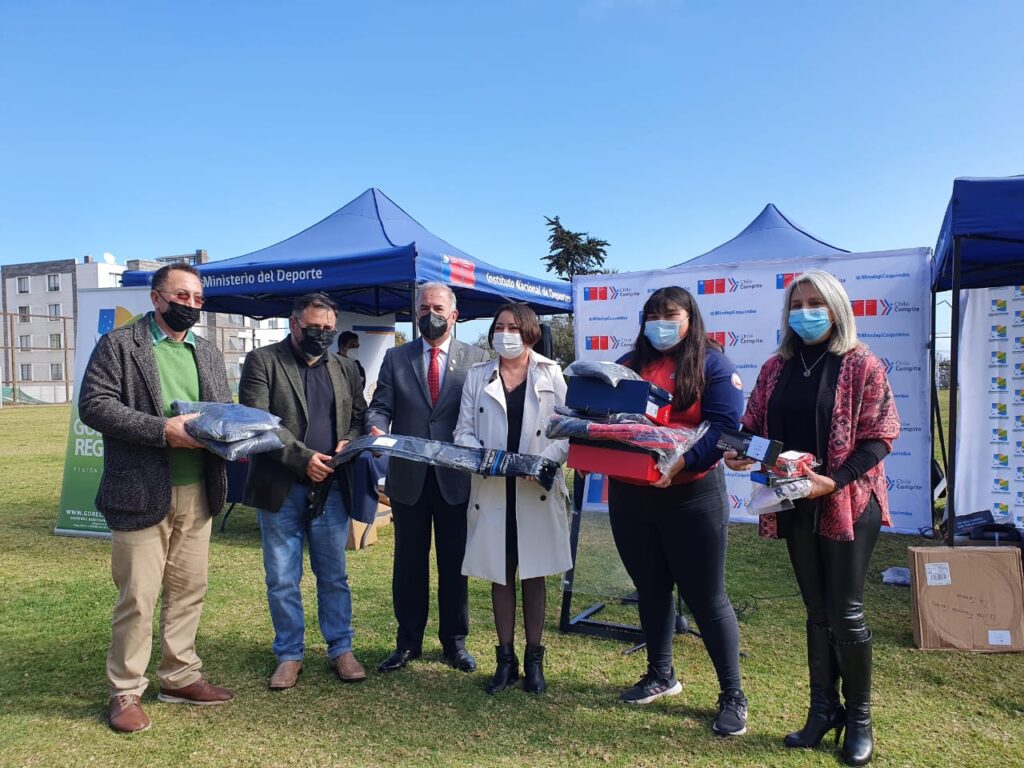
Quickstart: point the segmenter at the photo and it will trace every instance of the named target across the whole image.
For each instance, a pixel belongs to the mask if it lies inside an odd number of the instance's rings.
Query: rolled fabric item
[[[486,476],[530,477],[536,479],[545,490],[551,490],[559,468],[558,464],[542,456],[509,452],[501,450],[468,447],[416,437],[396,435],[363,436],[350,443],[328,463],[333,468],[350,461],[360,451],[371,451],[422,463],[449,468]]]
[[[198,413],[197,417],[189,421],[186,426],[187,431],[197,439],[204,437],[215,441],[234,442],[250,438],[265,432],[279,429],[281,424],[280,418],[263,410],[235,403],[191,402],[176,400],[171,402],[171,409],[176,415]]]

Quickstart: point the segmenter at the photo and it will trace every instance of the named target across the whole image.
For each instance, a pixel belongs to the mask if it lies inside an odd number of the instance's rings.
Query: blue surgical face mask
[[[670,349],[680,342],[680,334],[681,322],[671,320],[649,320],[645,322],[644,335],[657,350],[664,351]]]
[[[789,325],[805,342],[810,343],[821,339],[829,330],[832,324],[829,318],[828,308],[823,307],[791,310],[789,316]]]

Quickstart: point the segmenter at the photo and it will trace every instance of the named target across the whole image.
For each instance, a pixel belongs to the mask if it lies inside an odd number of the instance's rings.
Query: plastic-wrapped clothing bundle
[[[750,499],[747,504],[748,508],[760,515],[791,509],[794,507],[793,500],[804,498],[811,492],[811,483],[809,479],[800,479],[780,485],[771,486],[755,484]]]
[[[545,490],[551,489],[560,466],[549,459],[537,455],[514,453],[501,450],[466,447],[444,442],[399,435],[364,436],[352,442],[332,458],[329,466],[336,467],[352,459],[358,452],[368,450],[413,461],[489,476],[530,477],[536,479]]]
[[[283,448],[283,443],[277,433],[281,423],[280,418],[260,409],[233,403],[191,402],[176,400],[171,403],[172,412],[178,415],[194,413],[200,414],[185,424],[185,430],[208,450],[228,461],[233,461],[253,455]]]
[[[592,361],[585,361],[577,360],[570,364],[564,371],[564,376],[575,376],[599,379],[614,387],[622,380],[630,380],[639,381],[643,379],[638,373],[627,367],[614,362]]]
[[[237,441],[280,428],[282,419],[263,410],[235,403],[197,402],[188,402],[176,400],[170,404],[174,413],[179,414],[199,413],[198,417],[188,422],[187,430],[198,439],[202,437],[227,442]]]
[[[277,433],[273,431],[267,431],[236,441],[220,441],[193,435],[208,450],[220,456],[227,461],[235,461],[257,454],[279,449],[284,447],[283,443]],[[188,432],[188,424],[185,428]]]
[[[612,414],[601,417],[582,416],[562,407],[557,407],[549,419],[545,434],[551,439],[579,438],[590,440],[607,440],[645,449],[655,454],[658,468],[663,474],[668,474],[672,466],[703,437],[709,427],[708,421],[694,427],[669,427],[654,425],[643,414]]]

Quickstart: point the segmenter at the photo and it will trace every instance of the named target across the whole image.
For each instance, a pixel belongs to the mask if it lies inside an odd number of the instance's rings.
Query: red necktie
[[[440,387],[440,380],[439,357],[442,350],[438,347],[433,347],[430,349],[431,357],[428,369],[427,381],[432,405],[436,405],[439,397]]]

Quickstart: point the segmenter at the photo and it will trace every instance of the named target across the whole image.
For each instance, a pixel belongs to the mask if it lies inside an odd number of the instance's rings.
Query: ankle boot
[[[527,644],[524,656],[524,679],[523,690],[530,693],[543,693],[546,689],[543,668],[543,662],[545,647],[540,645],[531,645]]]
[[[872,642],[870,635],[865,641],[837,644],[836,648],[842,679],[842,689],[846,707],[846,732],[841,751],[841,758],[846,765],[859,766],[869,763],[873,753],[873,738],[871,716],[870,697],[872,670]]]
[[[827,626],[807,622],[807,649],[810,691],[810,704],[805,725],[801,730],[788,734],[784,739],[784,746],[794,748],[812,748],[817,746],[830,730],[835,729],[835,738],[837,746],[846,721],[845,711],[841,705],[836,687],[839,678],[838,665]]]
[[[515,654],[513,643],[508,643],[495,646],[496,656],[496,669],[494,675],[485,688],[487,693],[493,695],[503,690],[511,684],[519,680],[519,661]]]

